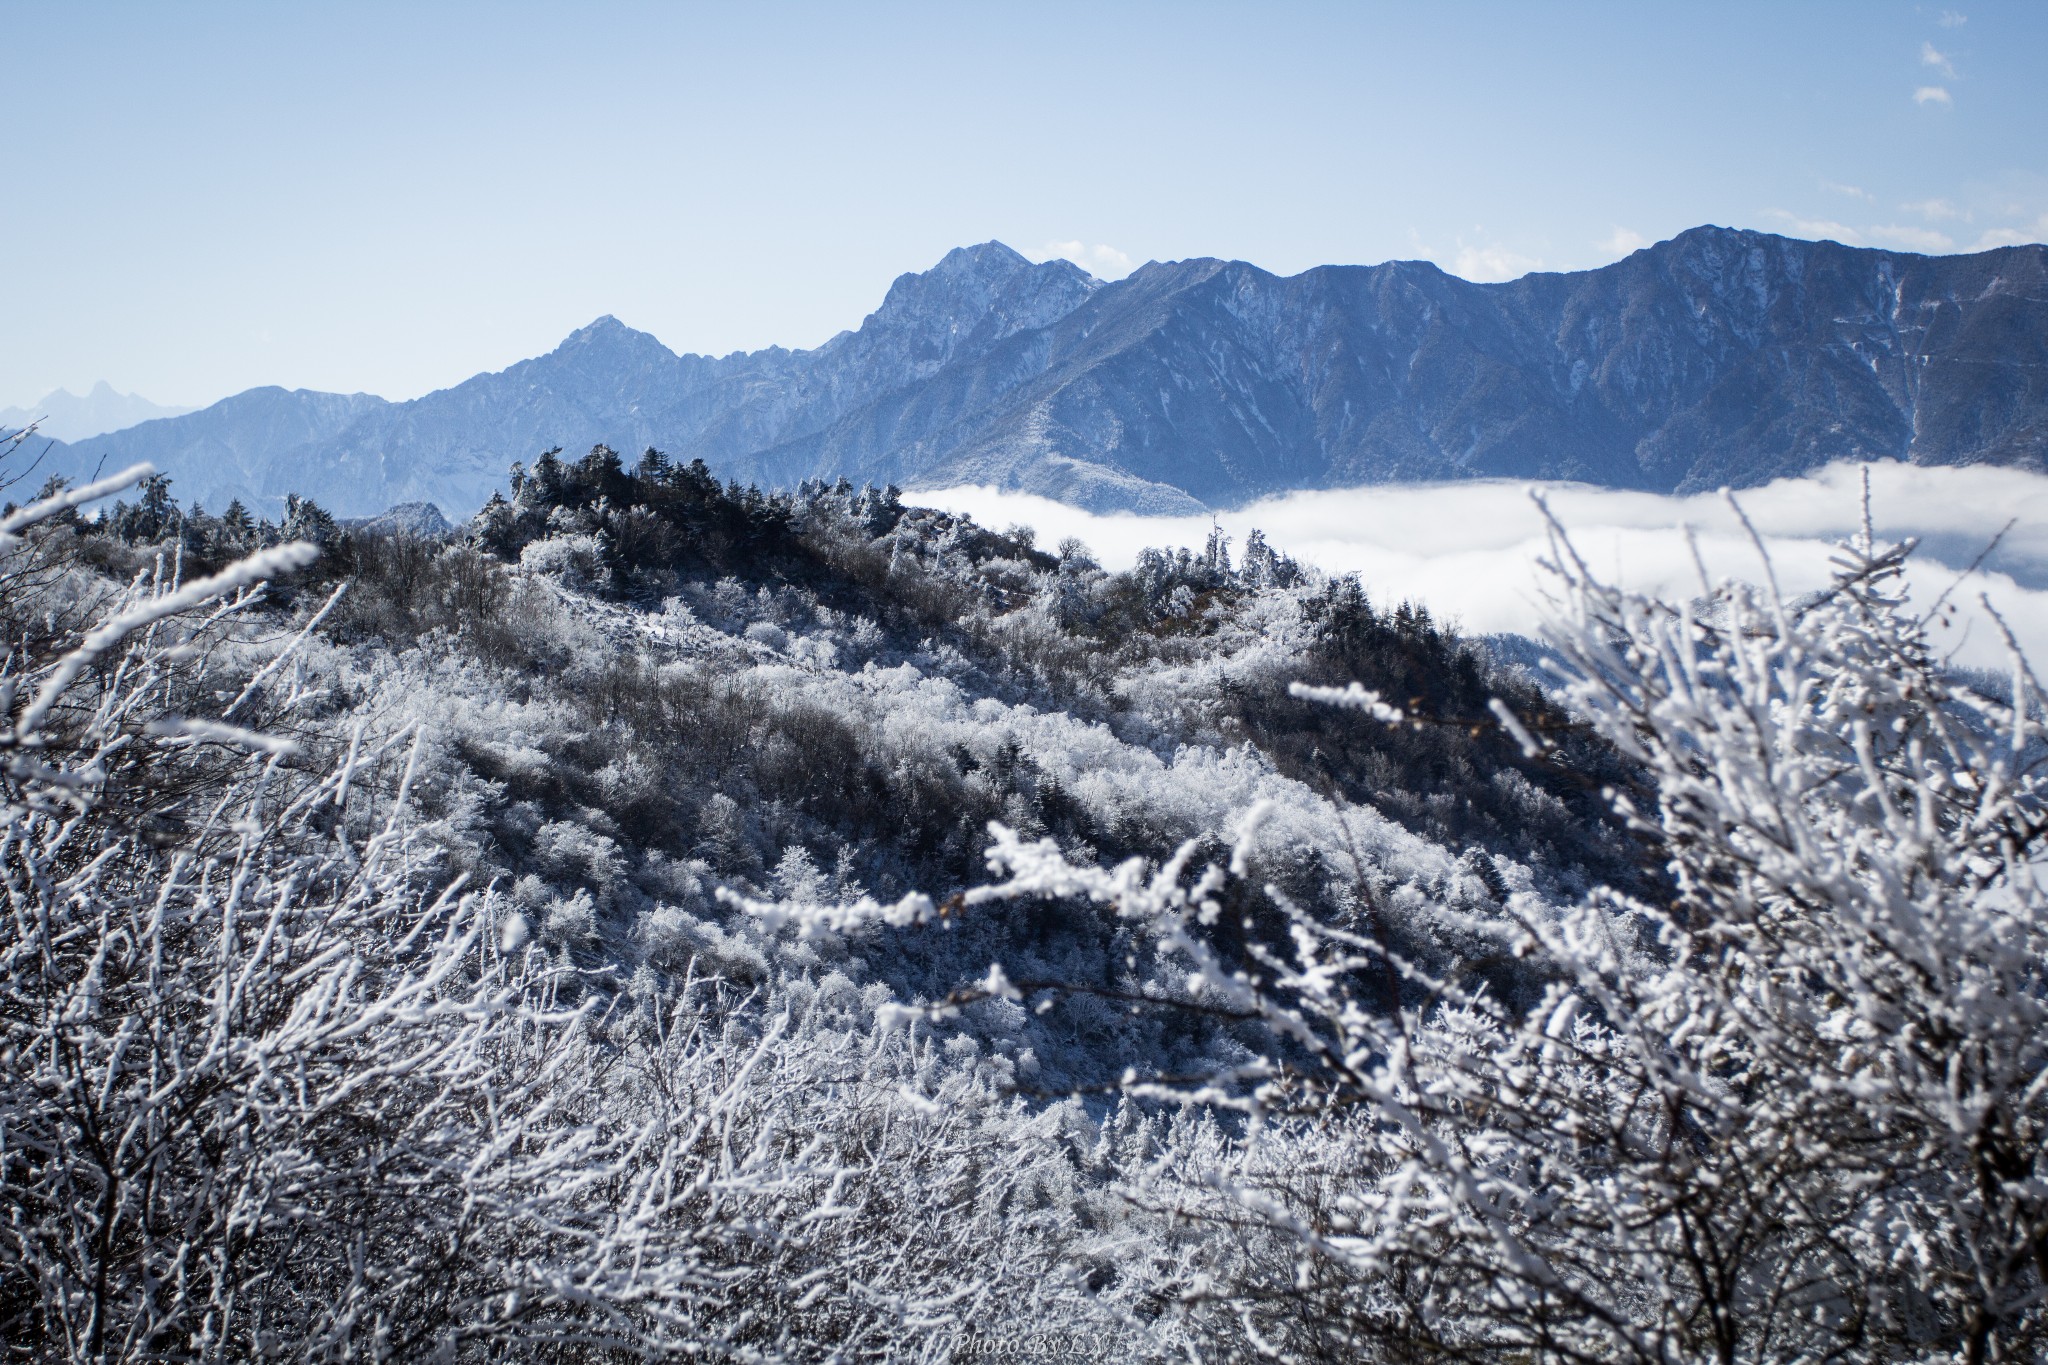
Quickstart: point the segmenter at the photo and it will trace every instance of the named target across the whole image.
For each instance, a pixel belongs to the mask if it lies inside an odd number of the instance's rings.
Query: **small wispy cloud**
[[[1128,253],[1106,244],[1089,244],[1079,240],[1049,242],[1041,250],[1042,259],[1065,259],[1103,280],[1122,279],[1136,267]]]
[[[1947,200],[1938,197],[1924,200],[1901,203],[1900,208],[1932,221],[1967,220],[1968,215]]]
[[[1922,64],[1935,70],[1944,76],[1953,79],[1956,74],[1951,59],[1934,47],[1931,43],[1923,42],[1921,50],[1921,58]]]
[[[1966,15],[1950,10],[1943,10],[1937,20],[1941,27],[1951,29],[1960,27],[1968,22]]]
[[[2016,229],[2008,228],[1996,228],[1988,230],[1982,234],[1974,246],[1974,250],[1988,250],[2000,247],[2026,244],[2035,241],[2036,237]]]
[[[1782,222],[1792,235],[1810,238],[1832,240],[1848,245],[1861,245],[1864,235],[1852,226],[1833,220],[1807,218],[1781,209],[1767,209],[1764,215]]]
[[[1603,251],[1615,256],[1625,256],[1649,246],[1651,241],[1642,234],[1626,227],[1616,226],[1610,236],[1595,244]]]
[[[1867,201],[1874,201],[1875,197],[1868,191],[1860,187],[1834,181],[1822,180],[1819,184],[1821,190]]]
[[[1947,234],[1928,228],[1896,225],[1872,226],[1866,230],[1868,237],[1920,252],[1944,252],[1953,250],[1955,243]]]
[[[1923,106],[1933,104],[1950,107],[1954,102],[1948,90],[1940,86],[1921,86],[1914,91],[1913,98],[1915,103]]]
[[[1541,268],[1542,260],[1519,254],[1499,245],[1473,247],[1461,245],[1451,272],[1472,282],[1499,282],[1516,278]]]
[[[2048,242],[2048,214],[2042,214],[2029,224],[1999,227],[1988,230],[1981,235],[1973,249],[1986,250],[1998,247]]]

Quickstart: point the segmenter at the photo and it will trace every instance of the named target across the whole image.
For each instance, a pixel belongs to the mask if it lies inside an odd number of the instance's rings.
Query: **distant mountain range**
[[[73,442],[117,431],[147,420],[178,416],[195,410],[189,407],[160,405],[137,395],[119,393],[102,379],[83,397],[59,388],[28,408],[0,408],[0,434],[9,434],[33,422],[41,435]]]
[[[1845,458],[1894,458],[1928,464],[2048,465],[2048,246],[1931,257],[1703,226],[1596,270],[1475,285],[1422,262],[1323,267],[1283,278],[1244,263],[1205,259],[1151,264],[1108,284],[1061,260],[1036,265],[998,242],[954,250],[928,272],[902,275],[863,325],[810,350],[682,356],[608,316],[574,333],[555,351],[409,402],[271,388],[50,451],[43,466],[76,476],[146,458],[173,475],[176,492],[216,509],[233,495],[262,512],[300,491],[345,516],[421,501],[465,517],[502,485],[507,466],[557,444],[575,454],[600,440],[630,455],[651,444],[740,480],[786,486],[812,476],[922,487],[991,483],[1102,510],[1189,511],[1293,489],[1478,477],[1561,478],[1656,492],[1753,485]]]

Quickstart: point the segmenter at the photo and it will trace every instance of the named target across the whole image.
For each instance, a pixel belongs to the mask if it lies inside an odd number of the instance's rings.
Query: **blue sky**
[[[9,318],[0,331],[0,406],[103,379],[163,402],[203,403],[262,382],[409,397],[552,348],[570,330],[608,312],[684,351],[813,345],[860,320],[899,272],[927,267],[951,246],[996,237],[1035,257],[1069,253],[1106,276],[1148,259],[1226,255],[1287,274],[1322,263],[1425,257],[1476,280],[1591,267],[1703,221],[1908,249],[1965,250],[2048,234],[2048,4],[1906,4],[731,4],[47,4],[0,0],[0,47],[11,59],[0,129],[0,262]]]

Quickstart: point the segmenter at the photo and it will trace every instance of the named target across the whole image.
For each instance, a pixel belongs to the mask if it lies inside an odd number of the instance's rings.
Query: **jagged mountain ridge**
[[[997,242],[953,251],[929,272],[901,276],[863,326],[810,350],[684,356],[608,317],[576,332],[553,352],[408,403],[258,389],[200,412],[52,451],[49,465],[66,473],[147,457],[209,506],[232,494],[265,508],[300,490],[347,516],[420,500],[466,515],[502,483],[506,466],[550,446],[660,447],[679,459],[702,457],[721,475],[776,485],[836,476],[916,487],[983,481],[1102,510],[1187,511],[1291,489],[1469,477],[1566,478],[1657,492],[1760,483],[1847,457],[2044,467],[2048,443],[2048,247],[2010,247],[1969,256],[1929,257],[1704,226],[1597,270],[1474,285],[1424,262],[1322,267],[1289,277],[1213,259],[1148,264],[1121,282],[1101,283],[1063,260],[1036,265]]]

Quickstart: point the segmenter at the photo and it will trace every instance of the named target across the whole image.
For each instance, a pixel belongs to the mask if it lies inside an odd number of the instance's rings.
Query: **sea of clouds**
[[[1682,528],[1690,526],[1709,576],[1763,580],[1762,560],[1738,513],[1720,493],[1681,497],[1607,490],[1580,484],[1478,481],[1298,492],[1214,515],[1236,547],[1257,527],[1274,547],[1331,572],[1356,572],[1378,602],[1417,601],[1471,633],[1537,633],[1544,609],[1542,559],[1551,551],[1546,525],[1531,493],[1542,496],[1589,567],[1606,580],[1673,599],[1700,593],[1700,575]],[[1925,610],[1946,592],[1953,619],[1938,628],[1940,643],[1960,665],[2005,671],[2008,659],[1999,630],[1982,609],[1984,599],[2010,624],[2031,659],[2048,671],[2048,476],[1995,467],[1928,468],[1883,461],[1869,466],[1872,522],[1880,539],[1919,539],[1909,579],[1913,601]],[[1766,549],[1781,590],[1794,596],[1826,584],[1836,547],[1860,528],[1863,466],[1843,464],[1734,495]],[[912,501],[970,515],[986,526],[1030,525],[1045,547],[1078,536],[1107,568],[1128,567],[1142,547],[1202,546],[1212,518],[1098,515],[1029,495],[970,485],[906,495]],[[2008,523],[2003,538],[1975,571],[1957,581]]]

